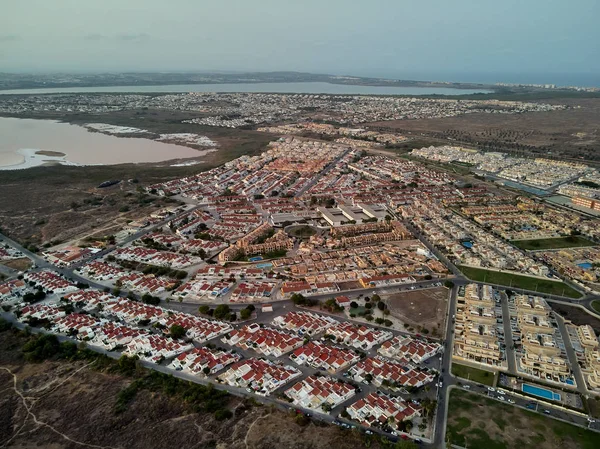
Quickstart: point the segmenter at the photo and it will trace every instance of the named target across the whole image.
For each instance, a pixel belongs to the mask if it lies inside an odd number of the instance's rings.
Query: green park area
[[[595,246],[594,242],[578,236],[570,236],[566,237],[541,239],[525,240],[516,240],[509,242],[520,249],[533,251],[538,250],[549,250],[567,248]]]
[[[556,281],[506,272],[503,272],[463,266],[459,266],[460,269],[466,277],[474,281],[500,285],[515,289],[523,289],[537,292],[541,294],[549,294],[574,298],[579,298],[583,295],[562,281]]]
[[[594,311],[598,313],[600,313],[600,302],[599,300],[595,300],[591,302],[591,306]]]
[[[493,372],[480,369],[456,363],[452,363],[452,374],[458,377],[466,379],[475,382],[490,386],[494,386],[495,377],[495,373]]]
[[[600,434],[580,427],[553,419],[542,414],[520,408],[491,399],[487,397],[455,388],[451,390],[448,412],[448,417],[446,441],[454,445],[472,448],[501,449],[595,449],[600,447]]]

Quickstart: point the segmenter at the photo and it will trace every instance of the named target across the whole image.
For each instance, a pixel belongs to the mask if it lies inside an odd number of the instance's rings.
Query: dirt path
[[[16,395],[20,397],[24,407],[27,412],[27,416],[17,431],[7,442],[2,445],[2,447],[7,447],[17,436],[21,435],[23,429],[27,423],[28,419],[30,417],[37,426],[43,426],[48,428],[63,438],[73,443],[83,446],[101,449],[118,449],[108,446],[103,446],[85,443],[74,439],[56,429],[52,426],[38,419],[36,415],[31,410],[37,399],[24,396],[17,387],[18,381],[17,375],[13,373],[11,369],[4,367],[0,367],[0,369],[4,370],[13,376],[13,389]],[[78,370],[50,391],[53,391],[63,384],[80,370]],[[81,368],[82,370],[85,366]],[[27,401],[32,401],[31,403]]]
[[[244,440],[244,442],[246,449],[249,449],[248,442],[248,437],[254,425],[260,420],[268,417],[272,415],[269,412],[269,414],[258,417],[257,419],[253,421],[249,427],[245,437]]]

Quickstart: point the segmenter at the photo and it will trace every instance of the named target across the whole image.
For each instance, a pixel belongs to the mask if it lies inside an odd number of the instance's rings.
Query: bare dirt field
[[[9,268],[11,268],[18,271],[23,271],[27,269],[31,266],[31,262],[30,259],[26,258],[22,258],[20,259],[16,259],[8,260],[0,262],[3,265]]]
[[[437,287],[439,288],[426,289],[403,292],[382,297],[390,309],[390,314],[418,330],[422,328],[421,332],[428,333],[434,336],[439,336],[439,332],[443,327],[447,306],[449,290],[444,287]]]
[[[570,306],[553,302],[549,302],[549,303],[553,310],[563,317],[570,321],[576,325],[583,325],[587,324],[593,327],[596,333],[600,333],[600,320],[578,307]]]
[[[564,104],[571,107],[567,110],[518,114],[497,114],[475,113],[456,117],[416,120],[401,120],[370,123],[368,125],[392,130],[412,135],[419,139],[424,137],[450,139],[456,144],[468,144],[483,148],[499,150],[509,150],[526,155],[533,153],[540,155],[551,153],[556,156],[600,161],[600,99],[564,99],[562,100],[549,100],[548,103]]]

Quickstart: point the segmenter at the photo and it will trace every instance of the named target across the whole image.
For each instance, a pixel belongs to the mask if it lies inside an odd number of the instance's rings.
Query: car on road
[[[468,385],[463,385],[463,388],[468,390],[468,389],[472,388]]]
[[[495,388],[491,387],[487,387],[487,390],[491,392],[495,392],[496,391]]]
[[[513,404],[515,404],[515,401],[509,398],[508,400],[507,398],[507,402]]]
[[[535,410],[536,408],[536,404],[534,404],[528,403],[530,404],[526,404],[526,408],[531,410]]]
[[[542,413],[549,415],[551,414],[550,410],[546,409],[542,411],[544,412]]]

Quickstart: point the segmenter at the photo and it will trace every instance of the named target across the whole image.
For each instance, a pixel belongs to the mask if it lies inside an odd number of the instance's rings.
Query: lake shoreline
[[[0,95],[20,95],[66,93],[125,93],[136,94],[153,93],[157,94],[166,93],[183,93],[190,92],[213,93],[251,93],[335,95],[425,96],[430,95],[446,96],[451,95],[494,94],[495,90],[483,88],[472,88],[445,86],[407,86],[331,83],[320,81],[308,81],[304,82],[281,82],[221,83],[169,84],[91,86],[13,89],[0,90]]]
[[[177,163],[184,161],[199,163],[199,159],[214,151],[218,151],[216,145],[203,147],[189,142],[172,140],[168,142],[137,136],[128,136],[127,140],[120,136],[103,132],[95,132],[82,125],[54,119],[42,119],[11,117],[0,117],[0,170],[19,170],[47,164],[80,166],[99,165],[111,165],[149,163],[163,163],[170,161]]]

